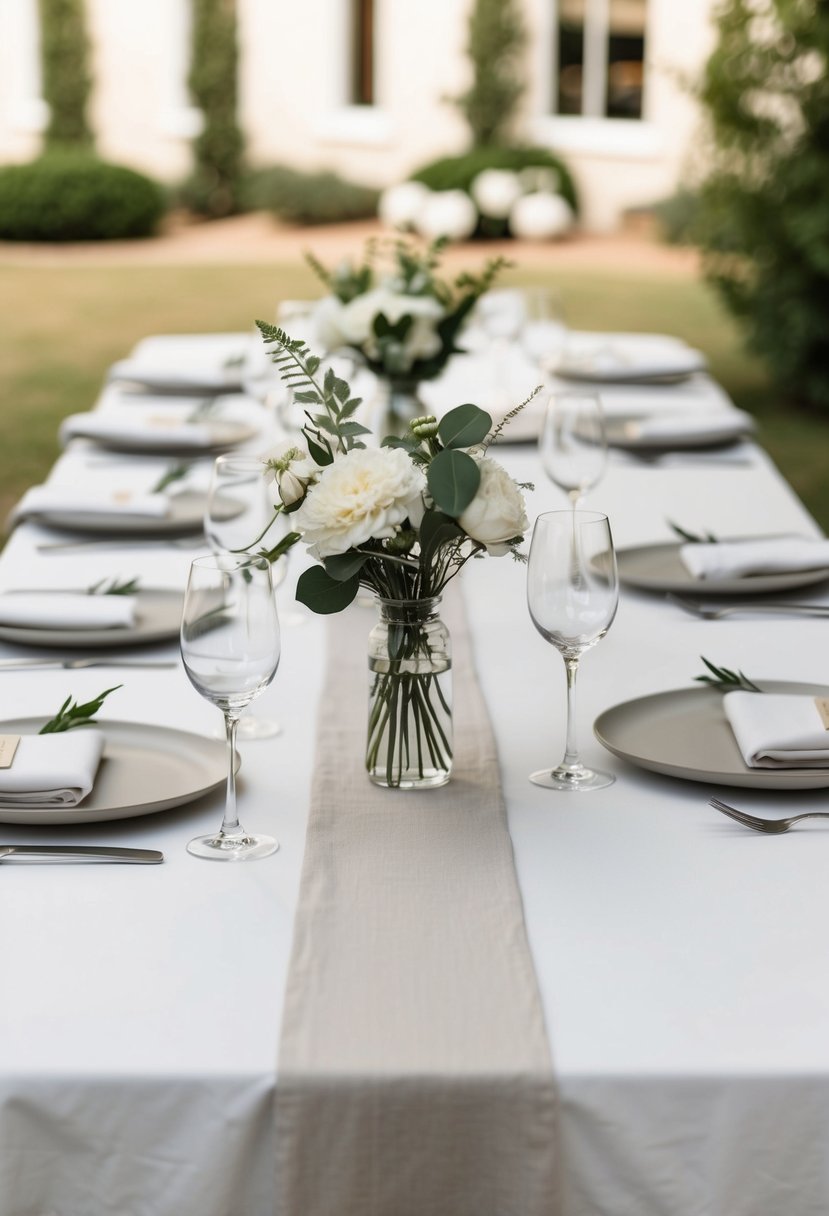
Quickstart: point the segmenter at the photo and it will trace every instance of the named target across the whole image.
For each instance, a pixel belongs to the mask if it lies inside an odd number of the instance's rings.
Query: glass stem
[[[225,721],[228,761],[228,773],[226,791],[226,799],[224,816],[219,835],[223,837],[238,837],[243,833],[238,820],[236,801],[236,772],[235,765],[236,737],[239,718],[226,712]]]
[[[561,767],[572,769],[582,767],[578,752],[576,721],[576,682],[579,661],[578,656],[568,656],[564,658],[567,680],[567,724],[565,752]]]

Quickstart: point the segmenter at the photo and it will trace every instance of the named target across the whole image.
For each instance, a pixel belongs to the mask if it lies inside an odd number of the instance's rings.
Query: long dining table
[[[526,568],[505,559],[469,563],[461,578],[476,666],[495,734],[515,866],[559,1093],[563,1216],[816,1216],[829,1211],[829,972],[824,963],[829,919],[829,835],[818,827],[765,838],[723,818],[706,804],[711,793],[767,814],[823,808],[824,792],[733,790],[645,771],[606,752],[589,729],[600,712],[634,697],[692,685],[703,656],[756,677],[829,684],[825,620],[756,614],[709,621],[694,618],[663,596],[623,586],[617,618],[605,639],[583,659],[578,691],[580,739],[585,759],[615,772],[614,785],[585,795],[563,795],[531,785],[527,774],[560,758],[564,741],[565,687],[561,658],[534,630],[526,608]],[[278,598],[284,620],[280,671],[254,710],[282,721],[278,737],[240,742],[239,815],[246,827],[277,835],[281,848],[271,858],[240,865],[210,865],[186,853],[189,838],[219,825],[222,790],[177,809],[120,821],[52,828],[2,824],[2,841],[127,845],[164,850],[159,867],[0,864],[0,1215],[13,1216],[273,1216],[275,1101],[279,1090],[278,1043],[315,757],[315,724],[323,675],[339,658],[327,649],[324,617],[294,618],[292,588],[306,560],[295,551]],[[616,454],[586,504],[609,514],[617,548],[672,539],[669,520],[724,535],[820,534],[816,524],[764,452],[761,432],[740,460],[646,461]],[[51,714],[69,694],[83,700],[119,682],[101,717],[214,734],[220,717],[190,686],[172,641],[139,652],[175,664],[168,669],[3,670],[5,718]],[[138,577],[145,585],[181,589],[200,542],[119,543],[44,549],[71,536],[28,520],[16,526],[0,559],[0,588],[85,586],[105,576]],[[95,446],[74,440],[50,472],[52,485],[100,480],[150,482],[159,464],[143,456],[102,457]],[[528,515],[567,507],[565,497],[545,476],[533,444],[502,444],[498,457],[527,490]],[[390,792],[390,814],[406,815],[406,794]],[[0,660],[40,652],[1,645]],[[364,615],[366,636],[375,618],[370,606],[350,609]],[[808,598],[829,605],[823,583]]]

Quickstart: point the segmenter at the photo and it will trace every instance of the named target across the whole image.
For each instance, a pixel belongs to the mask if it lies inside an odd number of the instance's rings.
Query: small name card
[[[11,767],[15,755],[22,736],[16,735],[8,734],[6,735],[0,735],[0,769],[7,769]]]
[[[829,698],[825,697],[815,697],[815,704],[819,715],[825,729],[829,730]]]

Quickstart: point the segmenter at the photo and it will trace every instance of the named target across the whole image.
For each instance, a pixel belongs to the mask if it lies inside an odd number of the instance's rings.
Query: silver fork
[[[829,818],[829,812],[808,812],[785,818],[775,819],[766,819],[738,810],[716,798],[710,798],[709,805],[744,826],[766,834],[780,834],[786,832],[796,823],[802,820],[813,818]]]
[[[716,620],[735,614],[756,612],[823,617],[829,617],[829,605],[819,604],[806,604],[769,601],[754,601],[743,604],[718,607],[708,607],[669,592],[665,597],[672,603],[693,615],[708,620]]]
[[[57,658],[19,659],[8,659],[0,660],[0,670],[5,671],[56,668],[71,670],[99,667],[106,668],[131,668],[154,669],[173,668],[177,666],[176,661],[148,660],[132,660],[87,658],[63,659]]]

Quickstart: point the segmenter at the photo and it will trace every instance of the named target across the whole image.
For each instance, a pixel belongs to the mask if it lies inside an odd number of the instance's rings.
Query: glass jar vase
[[[370,780],[377,785],[398,789],[422,789],[440,787],[449,781],[452,765],[452,719],[451,646],[449,632],[439,616],[440,597],[414,600],[378,600],[380,619],[368,637],[369,694],[366,766]]]

